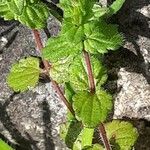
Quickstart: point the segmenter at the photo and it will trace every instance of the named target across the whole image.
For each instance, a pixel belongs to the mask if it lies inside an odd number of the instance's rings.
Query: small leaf
[[[7,3],[10,10],[14,13],[18,15],[21,15],[23,11],[25,0],[7,0]]]
[[[111,6],[109,7],[110,11],[109,15],[112,15],[117,13],[123,5],[125,1],[126,0],[115,0]]]
[[[11,69],[10,73],[7,78],[7,82],[10,87],[15,91],[17,92],[20,91],[22,92],[26,90],[30,87],[35,87],[36,83],[37,84],[39,77],[40,70],[39,67],[39,61],[38,59],[33,57],[30,57],[26,59],[21,59],[19,62],[19,63],[13,65]]]
[[[86,37],[85,42],[84,40],[85,49],[89,52],[94,54],[101,53],[105,53],[109,50],[115,50],[119,48],[122,44],[123,43],[123,39],[122,35],[119,34],[117,30],[117,26],[105,23],[104,21],[98,22],[100,21],[94,21],[90,23],[84,25],[84,30]]]
[[[104,91],[103,90],[99,90],[95,92],[97,93],[95,94],[90,94],[89,92],[85,91],[77,91],[79,92],[75,94],[73,98],[73,107],[75,112],[76,118],[80,121],[82,121],[85,126],[90,128],[94,128],[101,122],[105,121],[106,118],[109,111],[112,107],[112,100],[111,96]]]
[[[10,146],[0,139],[0,150],[12,150],[14,149],[10,147]]]
[[[46,46],[43,50],[43,57],[48,60],[52,62],[56,62],[56,61],[65,59],[69,56],[72,56],[73,57],[78,54],[81,53],[82,49],[80,48],[82,47],[80,43],[76,45],[77,44],[71,43],[67,41],[65,36],[60,37],[51,38],[47,41],[47,45]]]
[[[52,66],[50,70],[50,75],[53,79],[59,83],[64,83],[69,81],[69,74],[68,69],[72,61],[72,58],[68,58],[70,57],[67,58],[63,60],[58,61],[52,64]]]
[[[79,55],[80,56],[76,57],[70,66],[69,71],[70,77],[69,75],[69,80],[71,85],[75,91],[81,90],[79,91],[88,90],[89,82],[88,84],[87,69],[85,62],[85,58],[84,60],[83,56]],[[104,84],[105,83],[107,79],[106,70],[102,65],[102,64],[99,59],[95,56],[91,56],[91,61],[92,69],[94,77],[95,84],[96,86],[100,86]]]
[[[113,121],[105,124],[105,128],[107,135],[107,136],[112,143],[110,144],[114,144],[115,147],[122,150],[126,150],[131,149],[138,137],[138,134],[136,128],[134,128],[132,124],[128,122],[116,120]]]
[[[61,129],[61,138],[62,136],[64,140],[65,138],[65,142],[69,149],[70,147],[72,150],[73,144],[76,140],[82,129],[82,125],[81,122],[76,121],[78,120],[73,120],[75,121],[71,121],[70,123],[68,122],[65,126],[64,124],[62,128]]]
[[[75,94],[75,90],[74,92],[72,85],[71,87],[70,82],[66,82],[68,83],[65,83],[65,96],[70,103],[72,103],[72,99],[74,94]]]
[[[74,143],[73,148],[73,150],[80,150],[86,148],[84,147],[88,147],[92,145],[93,136],[94,132],[94,129],[88,128],[83,128],[83,129]]]

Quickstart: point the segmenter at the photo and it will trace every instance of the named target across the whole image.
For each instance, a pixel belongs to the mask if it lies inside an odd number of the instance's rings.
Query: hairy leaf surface
[[[89,92],[85,91],[77,91],[79,92],[75,94],[73,98],[73,107],[75,111],[76,116],[78,120],[83,122],[84,126],[91,128],[95,128],[99,123],[105,121],[106,118],[109,111],[112,107],[112,103],[111,99],[112,99],[110,95],[104,91],[102,90],[97,90],[96,94],[90,94]]]
[[[100,22],[96,21],[84,25],[84,32],[86,36],[86,38],[84,42],[85,48],[88,52],[92,53],[96,53],[95,54],[99,52],[100,53],[105,53],[109,50],[115,50],[121,46],[123,41],[123,39],[122,35],[119,34],[117,30],[117,26],[115,25],[108,24],[103,21]]]
[[[22,92],[30,88],[31,87],[35,87],[36,83],[37,84],[39,77],[40,70],[39,67],[39,61],[38,59],[33,57],[30,57],[26,59],[21,59],[19,62],[19,63],[14,64],[11,69],[10,73],[7,78],[8,85],[15,91],[18,92],[18,91]]]
[[[43,57],[48,60],[52,62],[55,62],[62,59],[62,60],[68,57],[69,56],[74,56],[78,54],[79,53],[81,53],[82,49],[81,50],[82,45],[80,43],[78,44],[72,43],[67,41],[65,36],[61,36],[63,37],[59,37],[51,38],[49,39],[46,46],[43,50]]]
[[[123,149],[121,150],[127,149],[131,149],[137,139],[138,135],[136,128],[134,128],[132,124],[128,122],[116,120],[113,121],[105,124],[105,129],[107,134],[107,138],[108,137],[111,142],[112,140],[112,145],[113,143],[115,148],[116,146],[116,149]]]

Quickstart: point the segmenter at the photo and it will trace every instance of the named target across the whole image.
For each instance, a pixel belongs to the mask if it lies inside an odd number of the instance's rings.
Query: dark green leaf
[[[82,129],[82,125],[80,121],[79,123],[77,120],[75,120],[73,121],[69,123],[69,121],[65,126],[64,124],[62,128],[61,129],[61,135],[63,138],[64,140],[65,138],[65,142],[69,149],[70,147],[72,150],[73,146],[73,145],[76,140]]]
[[[10,87],[15,91],[17,92],[20,91],[22,92],[30,88],[31,87],[35,87],[36,83],[37,84],[39,77],[40,70],[39,67],[39,61],[38,59],[33,57],[30,57],[26,59],[21,59],[19,62],[19,63],[14,64],[11,69],[10,73],[7,78],[7,82]]]
[[[79,121],[82,121],[85,126],[90,128],[94,128],[101,122],[105,121],[106,118],[109,111],[111,110],[112,106],[112,99],[110,95],[104,91],[103,90],[99,90],[95,93],[97,94],[90,94],[89,92],[85,91],[78,91],[78,93],[74,95],[73,100],[73,106],[75,113],[76,116]]]

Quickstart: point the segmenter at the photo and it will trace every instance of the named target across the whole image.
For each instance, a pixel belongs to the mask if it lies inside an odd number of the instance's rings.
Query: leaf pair
[[[0,16],[4,17],[5,20],[10,20],[14,19],[19,21],[23,24],[27,25],[28,27],[33,28],[40,29],[45,27],[47,18],[48,18],[49,14],[49,12],[47,6],[43,3],[38,0],[1,0],[0,3]]]
[[[74,150],[105,150],[105,149],[102,145],[98,144],[94,144],[92,143],[93,139],[94,129],[83,127],[79,125],[81,123],[76,121],[74,122],[67,123],[68,125],[66,126],[62,125],[61,128],[61,133],[63,133],[63,139],[65,139],[65,143],[66,143],[68,147]],[[104,124],[104,126],[106,131],[106,135],[111,144],[113,150],[115,146],[115,149],[122,150],[130,150],[134,144],[138,137],[138,133],[136,129],[137,128],[134,128],[132,124],[128,122],[117,120],[112,120],[114,121]],[[72,135],[68,137],[68,135]],[[77,136],[72,136],[75,135]],[[77,127],[79,128],[76,128]]]

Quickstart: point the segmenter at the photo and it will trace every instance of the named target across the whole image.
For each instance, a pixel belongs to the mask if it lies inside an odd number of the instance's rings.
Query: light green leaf
[[[119,48],[122,44],[123,43],[123,39],[122,35],[119,34],[117,30],[117,26],[105,23],[104,21],[98,22],[99,21],[94,21],[90,23],[84,25],[84,31],[86,36],[86,40],[84,42],[85,48],[88,52],[93,53],[95,54],[99,52],[100,53],[105,53],[109,50],[115,50]]]
[[[47,18],[48,18],[49,14],[48,9],[46,5],[42,3],[33,4],[35,3],[31,4],[24,8],[22,15],[18,17],[18,19],[21,23],[26,25],[30,27],[31,28],[40,29],[45,27]]]
[[[38,59],[33,57],[30,57],[26,59],[22,59],[19,61],[20,62],[13,65],[9,74],[7,78],[7,82],[8,84],[14,91],[18,92],[18,91],[22,92],[30,88],[31,87],[35,87],[36,83],[37,84],[39,77],[40,70],[39,67],[39,61]]]
[[[92,145],[93,136],[94,132],[94,129],[88,128],[83,128],[83,129],[74,143],[73,148],[73,150],[80,150],[86,148],[84,147],[88,147]]]
[[[81,53],[82,49],[80,48],[82,47],[81,43],[77,44],[77,45],[73,43],[71,43],[67,41],[65,36],[60,37],[51,38],[47,41],[47,45],[46,46],[43,50],[43,55],[44,59],[46,59],[52,62],[55,62],[59,60],[62,60],[68,57],[68,56],[72,56],[73,57],[78,54]]]
[[[12,13],[19,15],[21,15],[23,11],[25,0],[7,0],[7,3],[10,11],[12,11]]]
[[[109,15],[112,15],[117,13],[123,5],[125,1],[126,0],[115,0],[111,6],[109,7],[110,11]]]
[[[69,80],[71,85],[75,91],[81,90],[79,91],[88,90],[89,85],[88,81],[87,72],[87,67],[85,63],[85,59],[81,55],[77,57],[76,57],[70,66],[69,71],[70,77],[69,75]],[[96,56],[92,56],[90,57],[91,61],[92,69],[94,77],[95,84],[96,86],[100,86],[104,84],[107,79],[106,70],[100,61]]]
[[[73,106],[75,113],[76,117],[78,120],[83,122],[84,126],[91,128],[95,128],[99,123],[105,121],[106,118],[109,111],[111,110],[112,106],[112,99],[110,95],[104,91],[102,90],[97,90],[95,94],[92,94],[86,91],[77,91],[79,92],[75,94],[73,98]]]
[[[67,124],[63,125],[61,128],[61,136],[65,141],[65,142],[69,149],[70,147],[72,150],[73,146],[73,145],[76,140],[82,129],[82,125],[81,122],[79,122],[76,120],[72,121],[69,123],[68,121]]]
[[[64,83],[69,81],[69,73],[68,69],[70,65],[72,62],[72,58],[67,57],[66,59],[58,61],[52,64],[52,66],[50,70],[50,75],[53,79],[54,80],[58,82],[59,83]]]
[[[98,19],[103,16],[109,12],[109,9],[106,7],[101,7],[100,5],[96,4],[95,3],[93,9],[92,9],[94,14],[93,18],[89,19],[92,20]]]
[[[0,139],[0,150],[12,150],[14,149],[10,147],[10,146]]]
[[[105,129],[107,134],[107,138],[108,137],[110,141],[112,141],[113,146],[117,149],[126,150],[130,150],[134,144],[138,137],[138,133],[136,129],[137,128],[134,128],[132,124],[128,122],[116,120],[113,121],[105,124]]]
[[[92,9],[96,0],[76,0],[78,1],[74,0],[70,1],[66,0],[61,0],[60,3],[61,8],[64,10],[64,18],[70,21],[72,24],[77,25],[83,24],[87,22],[88,22],[89,19],[93,16],[93,12]]]
[[[2,16],[6,19],[4,20],[10,20],[14,18],[14,14],[10,11],[6,2],[7,1],[3,2],[5,1],[0,1],[0,16]]]

